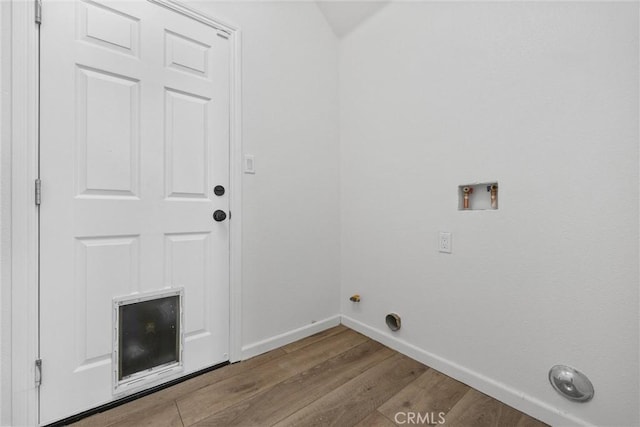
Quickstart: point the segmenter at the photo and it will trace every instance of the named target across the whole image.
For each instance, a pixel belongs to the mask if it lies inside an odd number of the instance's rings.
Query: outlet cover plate
[[[452,253],[452,234],[449,232],[439,232],[438,248],[439,252],[444,253]]]

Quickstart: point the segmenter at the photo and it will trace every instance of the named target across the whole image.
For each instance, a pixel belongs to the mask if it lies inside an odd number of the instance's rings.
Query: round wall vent
[[[549,380],[554,389],[563,396],[570,400],[580,402],[586,402],[592,399],[594,395],[594,387],[588,378],[582,373],[574,368],[563,365],[554,365],[549,372]]]
[[[385,320],[387,325],[392,331],[396,331],[400,329],[401,327],[401,319],[399,315],[395,313],[391,313],[386,316]]]

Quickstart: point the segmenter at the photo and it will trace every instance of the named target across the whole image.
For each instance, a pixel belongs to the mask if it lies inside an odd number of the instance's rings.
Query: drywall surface
[[[242,285],[243,341],[244,347],[331,317],[339,313],[339,204],[337,39],[314,3],[272,2],[200,2],[192,5],[208,14],[231,23],[242,28],[242,94],[243,152],[255,156],[255,175],[244,175],[243,190],[243,281]]]
[[[336,35],[341,37],[347,34],[368,18],[377,12],[389,3],[389,0],[366,1],[334,0],[319,0],[315,2],[323,14]]]
[[[638,35],[638,3],[542,2],[406,2],[390,4],[340,41],[342,313],[352,321],[390,337],[383,315],[394,310],[402,316],[402,329],[393,335],[400,343],[442,362],[453,373],[470,372],[475,386],[511,396],[508,402],[550,422],[621,426],[639,425],[638,261]],[[555,364],[570,364],[587,374],[595,386],[595,399],[585,404],[572,403],[558,395],[548,384],[547,372]],[[499,211],[458,211],[457,185],[496,180],[499,184]],[[452,254],[440,254],[437,249],[438,231],[453,232]],[[350,294],[360,293],[363,301],[356,305],[347,300]]]
[[[11,2],[1,2],[0,7],[0,314],[0,425],[10,425],[11,403],[11,350],[11,326],[10,251],[11,234],[10,227],[10,188],[11,182],[10,143],[10,82],[10,60],[11,22],[10,18]]]

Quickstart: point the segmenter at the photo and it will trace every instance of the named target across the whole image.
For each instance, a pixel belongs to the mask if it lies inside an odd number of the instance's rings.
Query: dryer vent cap
[[[386,316],[385,320],[387,325],[392,331],[396,331],[400,329],[401,327],[401,319],[399,315],[395,313],[391,313]]]

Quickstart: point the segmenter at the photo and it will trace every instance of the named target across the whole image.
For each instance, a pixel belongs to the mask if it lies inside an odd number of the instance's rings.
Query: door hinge
[[[35,0],[35,23],[37,24],[41,24],[42,22],[42,0]]]
[[[35,383],[36,387],[39,387],[42,383],[42,360],[40,359],[36,359],[35,362]]]
[[[39,206],[41,203],[41,181],[39,178],[35,180],[35,204]]]

